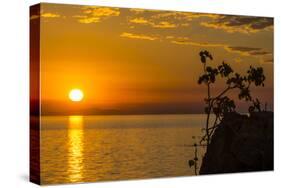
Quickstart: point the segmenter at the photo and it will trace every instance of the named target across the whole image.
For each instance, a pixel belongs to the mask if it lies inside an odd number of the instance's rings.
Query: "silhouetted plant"
[[[251,113],[254,112],[256,110],[259,112],[261,112],[261,105],[259,100],[257,99],[256,99],[252,101],[252,105],[250,106],[248,110],[250,114]],[[265,104],[265,108],[266,110],[266,106]]]
[[[194,143],[195,149],[195,158],[189,161],[189,167],[195,166],[195,174],[197,174],[197,164],[198,160],[197,153],[197,146],[207,146],[207,150],[211,140],[211,138],[215,130],[226,113],[235,112],[236,106],[235,101],[227,96],[231,91],[236,90],[238,91],[238,96],[239,100],[243,100],[253,103],[249,108],[249,113],[256,111],[261,111],[260,105],[260,101],[257,99],[253,100],[251,94],[250,90],[251,86],[264,86],[265,77],[263,72],[263,68],[259,67],[255,68],[251,66],[244,76],[243,76],[238,73],[234,72],[230,65],[224,62],[216,67],[209,66],[207,65],[213,61],[213,57],[208,51],[204,50],[199,53],[200,59],[203,66],[203,73],[198,80],[198,84],[204,84],[207,88],[207,95],[204,100],[206,104],[204,111],[207,115],[206,123],[205,128],[203,128],[204,135],[202,137],[198,145]],[[219,78],[224,80],[226,86],[220,93],[216,95],[212,95],[211,87]],[[210,126],[210,118],[211,114],[215,114],[215,119]]]
[[[234,100],[229,98],[227,95],[230,91],[235,89],[239,91],[238,98],[241,100],[250,101],[254,104],[249,108],[249,111],[251,107],[251,112],[255,110],[261,111],[260,108],[260,104],[259,99],[253,100],[250,92],[250,88],[253,84],[256,86],[264,86],[265,77],[263,72],[263,68],[259,67],[255,68],[251,66],[250,67],[245,76],[242,76],[238,73],[234,72],[230,65],[224,62],[220,65],[216,67],[207,66],[208,59],[210,60],[209,62],[213,60],[213,56],[206,50],[199,53],[200,58],[203,65],[203,73],[198,80],[198,84],[203,84],[207,86],[207,97],[204,99],[206,104],[205,111],[207,115],[205,130],[205,134],[200,142],[206,141],[206,144],[209,145],[211,140],[211,136],[219,122],[216,120],[221,120],[225,113],[234,112],[236,107]],[[215,83],[218,77],[225,80],[226,87],[216,96],[211,96],[211,85]],[[215,120],[213,126],[210,127],[210,116],[212,112],[215,116]]]
[[[197,174],[198,166],[198,159],[199,161],[198,156],[198,148],[197,143],[195,143],[193,144],[194,150],[194,158],[187,163],[189,163],[189,167],[191,168],[194,167],[194,174],[197,175],[198,173]]]

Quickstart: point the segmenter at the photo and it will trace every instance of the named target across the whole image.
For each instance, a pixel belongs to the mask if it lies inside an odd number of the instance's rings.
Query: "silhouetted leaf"
[[[201,61],[202,63],[206,63],[206,58],[203,56],[201,56]]]
[[[195,161],[193,160],[189,160],[188,163],[189,163],[189,167],[191,167],[195,165]]]

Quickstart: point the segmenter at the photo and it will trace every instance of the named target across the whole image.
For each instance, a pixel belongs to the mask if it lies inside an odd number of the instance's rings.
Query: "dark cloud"
[[[265,51],[261,48],[248,47],[242,46],[228,46],[226,49],[231,52],[235,52],[240,53],[240,54],[250,56],[248,55],[257,56],[272,55],[272,53],[270,52]]]
[[[209,22],[205,22],[201,23],[201,25],[212,28],[218,29],[222,29],[226,31],[231,33],[234,32],[248,33],[255,32],[269,28],[273,26],[273,18],[258,17],[240,16],[232,16],[226,15],[228,16],[221,16],[216,18]]]
[[[271,52],[263,51],[254,51],[249,53],[252,55],[271,55],[272,53]]]
[[[227,48],[231,49],[229,50],[244,52],[249,52],[254,51],[261,50],[261,48],[254,48],[250,47],[238,46],[231,46]]]
[[[268,59],[264,60],[264,63],[273,63],[274,61],[274,59],[272,58],[270,59]]]
[[[255,29],[262,29],[273,25],[273,19],[269,18],[253,17],[234,16],[233,16],[224,16],[218,20],[218,23],[224,23],[228,26],[240,26],[247,25],[252,28]]]

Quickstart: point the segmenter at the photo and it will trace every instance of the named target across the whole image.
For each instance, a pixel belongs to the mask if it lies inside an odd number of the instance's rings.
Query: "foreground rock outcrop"
[[[241,172],[256,171],[273,170],[273,112],[257,112],[250,115],[250,116],[233,113],[227,114],[222,121],[219,126],[215,131],[210,144],[204,157],[202,163],[199,174],[205,174],[226,173]]]

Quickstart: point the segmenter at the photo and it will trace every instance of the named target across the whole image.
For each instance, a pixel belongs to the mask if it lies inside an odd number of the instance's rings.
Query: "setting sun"
[[[82,100],[84,96],[83,92],[79,89],[72,89],[69,93],[69,98],[71,101],[78,102]]]

